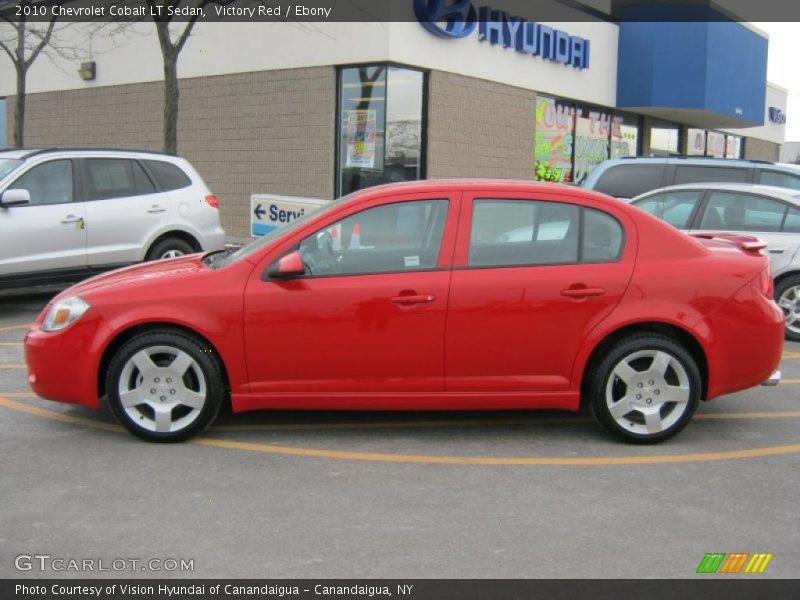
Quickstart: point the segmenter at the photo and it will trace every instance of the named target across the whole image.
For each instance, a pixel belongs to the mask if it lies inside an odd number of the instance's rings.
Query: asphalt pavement
[[[800,344],[787,342],[782,366],[784,382],[776,388],[757,388],[702,404],[692,424],[669,443],[646,447],[629,446],[610,437],[585,414],[521,412],[407,413],[258,412],[240,415],[225,414],[200,440],[176,445],[147,444],[122,431],[106,408],[97,411],[38,399],[28,389],[21,341],[25,330],[48,299],[43,295],[0,300],[0,577],[71,577],[416,578],[691,578],[707,552],[773,554],[764,574],[727,577],[800,577],[800,522],[797,501],[800,483]],[[70,560],[92,561],[94,572],[68,570]]]

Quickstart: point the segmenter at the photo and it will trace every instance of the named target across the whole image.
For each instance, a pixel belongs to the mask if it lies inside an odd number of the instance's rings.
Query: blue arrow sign
[[[258,204],[254,210],[255,217],[259,220],[261,220],[263,215],[266,214],[266,210],[262,209],[261,204]]]

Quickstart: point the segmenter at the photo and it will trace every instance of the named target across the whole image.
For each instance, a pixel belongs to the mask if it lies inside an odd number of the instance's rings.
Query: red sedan
[[[190,256],[130,267],[90,279],[63,292],[49,303],[25,338],[30,386],[43,398],[95,407],[105,395],[115,415],[133,434],[152,441],[180,441],[205,430],[228,400],[236,412],[258,409],[440,410],[445,409],[577,409],[585,401],[603,426],[630,442],[654,442],[670,438],[685,426],[701,401],[777,380],[783,342],[784,316],[773,300],[769,264],[756,238],[726,235],[695,239],[635,208],[590,191],[559,185],[486,181],[428,181],[379,187],[353,194],[233,252]]]

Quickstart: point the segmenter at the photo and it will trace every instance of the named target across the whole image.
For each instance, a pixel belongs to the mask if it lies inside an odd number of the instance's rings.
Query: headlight
[[[90,308],[90,304],[78,296],[71,296],[58,301],[51,307],[42,325],[42,330],[49,332],[59,331],[69,326],[80,318]]]

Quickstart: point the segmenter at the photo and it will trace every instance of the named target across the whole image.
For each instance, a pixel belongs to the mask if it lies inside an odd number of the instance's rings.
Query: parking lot
[[[800,486],[800,344],[786,343],[782,367],[784,382],[776,388],[757,388],[702,405],[690,426],[669,443],[641,448],[623,444],[610,437],[585,414],[543,413],[274,413],[225,414],[203,437],[180,445],[145,444],[122,430],[106,409],[98,411],[36,399],[27,386],[22,343],[25,330],[48,299],[41,295],[0,300],[0,452],[2,456],[0,575],[4,577],[43,576],[41,570],[17,571],[14,558],[22,554],[82,560],[172,559],[193,561],[193,572],[164,572],[164,576],[213,577],[618,578],[691,577],[707,552],[761,552],[775,555],[761,577],[793,578],[800,575],[800,532],[797,503]],[[162,573],[134,571],[109,575],[158,576]],[[44,575],[79,577],[84,573],[45,571]]]

